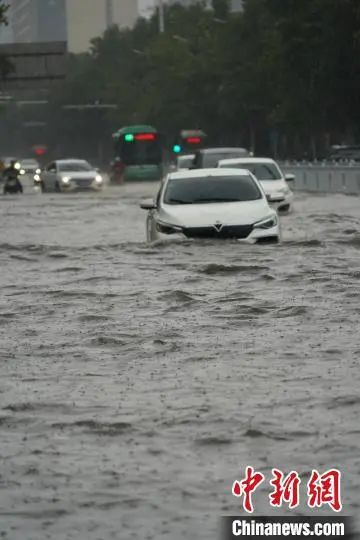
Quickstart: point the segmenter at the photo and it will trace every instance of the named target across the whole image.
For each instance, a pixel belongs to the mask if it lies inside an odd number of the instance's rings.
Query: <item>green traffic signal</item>
[[[126,134],[124,137],[126,142],[133,142],[134,140],[134,135],[132,134]]]
[[[173,152],[176,153],[180,153],[182,149],[180,145],[176,144],[173,147]]]

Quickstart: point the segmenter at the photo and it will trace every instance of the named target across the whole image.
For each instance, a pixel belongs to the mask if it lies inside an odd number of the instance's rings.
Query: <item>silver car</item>
[[[97,169],[93,168],[86,160],[70,159],[65,160],[57,160],[50,163],[42,170],[42,172],[34,177],[35,182],[39,184],[43,192],[70,192],[80,190],[93,190],[98,191],[102,189],[104,185],[104,180]]]

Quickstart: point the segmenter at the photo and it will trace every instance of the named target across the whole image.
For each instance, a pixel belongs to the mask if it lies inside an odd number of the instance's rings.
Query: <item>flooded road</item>
[[[344,514],[359,515],[360,442],[359,411],[360,405],[359,335],[360,299],[360,199],[351,197],[298,194],[295,214],[282,218],[284,241],[280,246],[250,246],[234,242],[166,242],[148,246],[145,242],[145,213],[138,208],[141,199],[155,193],[155,184],[135,184],[120,188],[109,188],[101,194],[40,195],[28,193],[21,197],[0,197],[0,358],[0,537],[6,540],[216,539],[219,516],[239,513],[241,502],[230,494],[233,481],[242,478],[248,464],[270,477],[272,468],[298,471],[303,479],[301,505],[293,513],[306,512],[306,481],[314,467],[321,472],[337,466],[342,472]],[[255,515],[274,514],[268,504],[269,485],[262,485],[254,496]],[[318,514],[332,514],[326,506]]]

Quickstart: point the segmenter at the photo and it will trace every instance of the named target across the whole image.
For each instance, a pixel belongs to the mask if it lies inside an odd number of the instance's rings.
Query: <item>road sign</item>
[[[0,81],[0,90],[11,93],[18,91],[44,89],[51,87],[53,84],[65,78],[66,72],[66,53],[67,49],[66,42],[54,42],[50,43],[23,43],[0,45],[0,56],[5,57],[12,66],[12,68]]]

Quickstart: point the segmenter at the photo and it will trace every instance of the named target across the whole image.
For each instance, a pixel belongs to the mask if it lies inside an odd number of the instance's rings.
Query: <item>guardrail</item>
[[[295,174],[295,182],[290,186],[295,190],[331,193],[343,193],[351,195],[360,195],[360,164],[329,162],[314,163],[284,162],[281,165],[282,169],[285,174]]]

